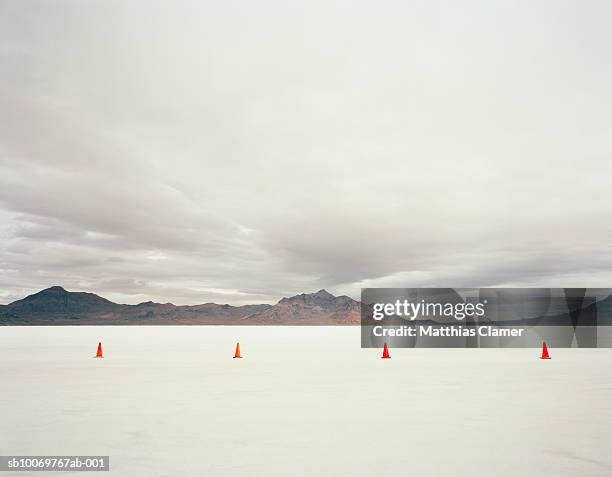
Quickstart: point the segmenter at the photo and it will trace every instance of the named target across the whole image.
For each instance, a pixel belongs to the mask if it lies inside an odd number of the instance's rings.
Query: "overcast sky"
[[[52,285],[94,292],[119,302],[170,301],[180,304],[276,302],[280,297],[324,288],[358,298],[362,286],[610,286],[612,282],[612,3],[605,1],[446,2],[268,1],[52,1],[0,0],[0,304]]]

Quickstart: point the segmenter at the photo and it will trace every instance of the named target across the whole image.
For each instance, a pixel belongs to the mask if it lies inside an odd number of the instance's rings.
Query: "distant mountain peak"
[[[296,303],[296,302],[313,304],[318,305],[327,305],[331,304],[335,301],[336,297],[324,289],[322,289],[314,293],[304,293],[297,295],[291,297],[283,298],[277,304],[285,304]]]
[[[59,286],[52,286],[8,305],[10,309],[16,312],[59,313],[69,313],[78,312],[95,311],[118,306],[113,303],[93,293],[77,292],[70,292]]]
[[[48,292],[55,292],[68,293],[66,289],[65,289],[61,286],[55,285],[57,286],[52,286],[46,289],[44,289],[37,293],[39,293],[40,294]]]
[[[360,303],[346,296],[337,297],[324,289],[312,293],[305,293],[282,299],[274,306],[255,315],[245,318],[244,322],[276,324],[358,324],[360,320]]]

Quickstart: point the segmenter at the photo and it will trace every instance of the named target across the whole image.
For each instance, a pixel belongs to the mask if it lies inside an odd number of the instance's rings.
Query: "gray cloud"
[[[150,299],[188,304],[215,301],[234,303],[272,302],[285,295],[322,288],[357,296],[360,286],[610,286],[612,264],[609,179],[612,171],[610,123],[612,70],[609,2],[517,2],[505,6],[482,2],[390,2],[385,5],[355,2],[264,3],[9,1],[0,4],[0,303],[53,284],[99,292],[111,299],[131,303]]]

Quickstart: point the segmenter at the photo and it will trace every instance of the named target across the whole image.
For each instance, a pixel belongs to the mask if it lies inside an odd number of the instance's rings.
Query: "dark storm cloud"
[[[282,296],[323,288],[357,296],[360,286],[610,286],[612,266],[609,179],[612,171],[610,129],[612,67],[607,59],[612,50],[609,3],[520,2],[504,6],[483,2],[451,4],[327,2],[292,7],[284,2],[245,3],[165,2],[4,1],[0,6],[0,303],[53,284],[93,291],[129,304],[149,299],[181,303],[274,301]]]

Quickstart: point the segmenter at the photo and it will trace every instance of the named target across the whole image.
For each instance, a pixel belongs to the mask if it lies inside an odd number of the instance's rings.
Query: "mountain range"
[[[276,305],[262,304],[238,306],[210,303],[188,306],[183,306],[166,303],[144,302],[137,305],[118,304],[92,293],[78,292],[70,292],[59,286],[54,286],[7,305],[0,305],[0,325],[358,325],[360,321],[360,303],[347,296],[335,296],[325,290],[320,290],[315,293],[303,294],[281,299]]]

